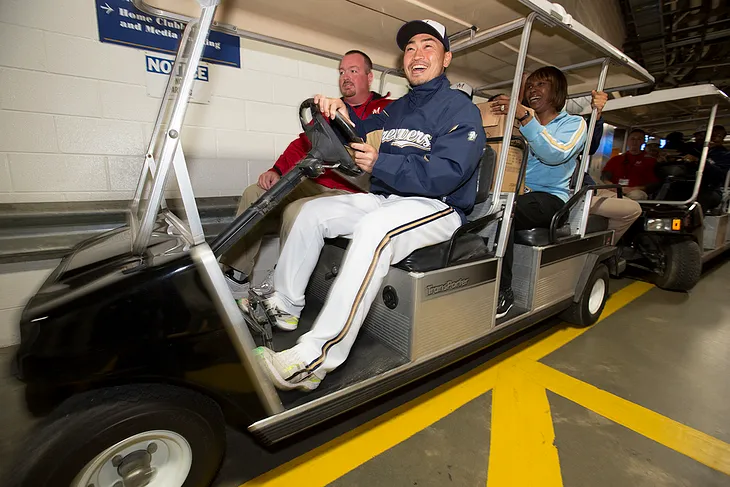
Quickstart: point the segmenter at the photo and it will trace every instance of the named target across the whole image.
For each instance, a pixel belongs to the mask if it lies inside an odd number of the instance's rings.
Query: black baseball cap
[[[445,27],[441,23],[431,20],[416,20],[405,23],[399,30],[396,37],[397,44],[402,51],[405,51],[405,47],[413,36],[420,34],[429,34],[441,41],[444,46],[446,52],[450,51],[450,46]]]

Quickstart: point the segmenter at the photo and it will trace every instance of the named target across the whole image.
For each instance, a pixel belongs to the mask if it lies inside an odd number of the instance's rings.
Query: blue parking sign
[[[185,27],[184,23],[148,14],[137,9],[131,0],[96,0],[97,18],[100,41],[147,50],[171,54],[176,53]],[[240,67],[240,37],[211,30],[204,49],[202,60],[206,62],[230,66]]]

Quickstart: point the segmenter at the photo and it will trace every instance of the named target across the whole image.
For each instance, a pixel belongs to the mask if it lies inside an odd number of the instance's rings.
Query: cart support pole
[[[578,191],[582,186],[585,172],[589,169],[591,156],[590,155],[590,149],[593,133],[595,129],[598,116],[596,107],[592,108],[586,135],[586,142],[581,161],[581,169],[578,175],[575,185],[575,190]],[[605,84],[610,63],[610,59],[604,59],[596,90],[600,92],[604,90]]]
[[[519,102],[518,97],[522,83],[522,79],[532,27],[537,14],[533,12],[527,16],[521,38],[520,47],[513,82],[508,110],[506,117],[507,122],[497,163],[498,169],[494,185],[495,193],[501,192],[501,188],[506,170],[506,166],[516,111],[516,104]],[[489,213],[494,213],[498,205],[498,198],[493,198],[492,204]]]
[[[189,97],[188,95],[192,89],[198,67],[213,20],[217,6],[218,0],[198,0],[203,8],[193,42],[193,47],[183,73],[178,95],[175,99],[169,124],[166,129],[159,162],[156,168],[153,185],[146,210],[139,224],[139,229],[133,242],[132,249],[133,253],[138,254],[142,253],[147,247],[161,203],[170,167],[176,154]],[[177,55],[182,52],[183,45]],[[176,73],[171,73],[172,77]]]
[[[503,138],[498,160],[497,173],[494,185],[494,192],[489,213],[493,213],[497,210],[501,200],[500,196],[506,170],[506,165],[512,134],[512,128],[515,122],[516,107],[522,83],[522,79],[531,33],[532,26],[538,14],[532,12],[526,19],[521,37],[520,46],[511,93],[507,117],[506,129]],[[505,208],[503,220],[497,238],[497,244],[496,257],[503,257],[510,230],[514,201],[520,188],[516,188],[514,193],[509,194]]]

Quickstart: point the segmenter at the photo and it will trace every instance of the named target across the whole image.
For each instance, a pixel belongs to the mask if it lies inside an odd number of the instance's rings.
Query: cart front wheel
[[[103,486],[162,487],[208,486],[213,481],[225,453],[225,423],[218,405],[210,399],[197,393],[180,388],[154,385],[141,385],[109,388],[73,397],[64,403],[30,436],[19,457],[11,477],[13,486],[46,487],[64,485],[75,487]]]

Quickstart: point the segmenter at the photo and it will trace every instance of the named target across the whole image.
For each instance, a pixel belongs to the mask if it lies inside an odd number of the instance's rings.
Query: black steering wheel
[[[311,98],[304,101],[300,106],[299,114],[302,127],[312,145],[309,155],[324,162],[340,164],[337,170],[348,176],[354,177],[363,174],[362,170],[358,167],[320,111],[318,105]],[[334,123],[347,138],[349,142],[362,142],[362,140],[341,114],[337,113]],[[312,118],[312,123],[305,121],[304,114],[307,109],[311,110]]]

